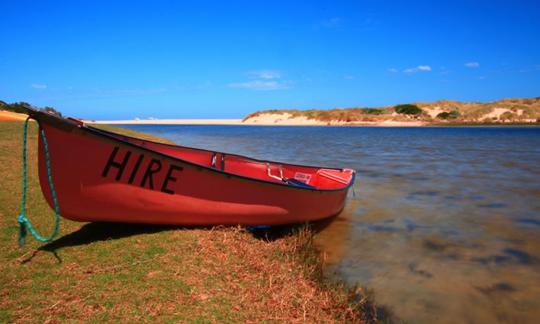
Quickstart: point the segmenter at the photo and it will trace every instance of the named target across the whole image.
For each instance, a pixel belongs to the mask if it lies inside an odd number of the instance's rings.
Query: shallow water
[[[357,179],[344,211],[317,235],[316,242],[326,254],[327,271],[344,279],[352,285],[358,283],[374,290],[377,302],[389,308],[398,318],[414,322],[522,322],[537,322],[540,317],[540,127],[460,127],[452,128],[302,127],[210,126],[130,125],[126,127],[165,137],[185,145],[237,153],[260,158],[315,165],[353,168],[358,171]]]

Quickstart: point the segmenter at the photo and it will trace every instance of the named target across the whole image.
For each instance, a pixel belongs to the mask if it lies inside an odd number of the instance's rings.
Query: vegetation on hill
[[[414,115],[419,115],[423,113],[422,109],[417,106],[413,104],[401,104],[394,107],[395,111],[399,114]]]
[[[5,102],[0,100],[0,110],[4,110],[19,113],[26,113],[25,107],[26,108],[31,108],[45,111],[51,114],[56,114],[54,115],[62,116],[62,114],[54,108],[48,106],[41,108],[32,105],[26,102],[22,102],[8,103]]]
[[[265,110],[256,112],[249,115],[244,118],[243,121],[265,114],[289,114],[290,118],[299,117],[305,117],[309,119],[328,122],[335,121],[352,122],[365,120],[379,116],[384,115],[389,113],[389,110],[385,108],[335,108],[337,109],[323,110],[314,109],[308,110],[287,109],[281,110]]]
[[[314,109],[307,110],[289,109],[279,110],[275,109],[258,111],[245,117],[244,122],[265,114],[289,114],[288,118],[302,117],[313,120],[328,123],[348,123],[352,124],[366,122],[399,121],[407,121],[412,119],[427,123],[520,123],[540,123],[540,97],[535,98],[527,98],[505,99],[487,103],[473,102],[464,102],[445,100],[430,102],[420,102],[377,108],[358,107],[346,108],[337,108],[328,110]]]
[[[448,112],[442,112],[438,114],[437,115],[436,117],[440,119],[446,120],[449,119],[456,119],[460,117],[460,115],[459,111],[455,110]]]

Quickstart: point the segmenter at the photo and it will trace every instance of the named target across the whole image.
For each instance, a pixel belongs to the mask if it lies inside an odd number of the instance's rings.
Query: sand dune
[[[0,111],[0,121],[12,121],[25,120],[28,116],[25,114],[16,113],[8,111]]]
[[[315,125],[326,125],[327,123],[320,121],[315,120],[302,116],[293,117],[293,115],[288,113],[276,114],[266,113],[253,117],[249,118],[242,123],[248,125],[292,125],[296,126]]]
[[[308,118],[304,116],[294,116],[288,113],[263,113],[247,119],[241,124],[248,125],[265,125],[288,126],[318,126],[322,125],[337,126],[421,126],[425,124],[424,122],[411,120],[411,121],[384,120],[376,121],[361,121],[350,122],[334,120],[327,122]]]

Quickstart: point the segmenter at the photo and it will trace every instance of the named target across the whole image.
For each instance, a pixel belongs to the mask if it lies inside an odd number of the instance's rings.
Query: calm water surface
[[[315,165],[354,168],[359,174],[344,212],[316,237],[317,243],[326,254],[329,271],[351,283],[374,289],[377,302],[386,306],[399,318],[412,322],[471,322],[540,322],[540,127],[381,128],[361,127],[296,127],[131,125],[127,127],[165,137],[184,145],[232,152],[260,158]]]

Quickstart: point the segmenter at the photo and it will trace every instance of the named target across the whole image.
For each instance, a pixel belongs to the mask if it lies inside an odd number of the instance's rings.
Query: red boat
[[[62,216],[75,221],[99,221],[188,225],[240,224],[247,225],[273,225],[298,223],[322,219],[339,213],[344,206],[348,190],[352,186],[355,176],[354,170],[306,166],[254,159],[238,155],[181,146],[163,144],[122,135],[92,127],[76,119],[64,119],[41,111],[29,110],[28,115],[38,122],[46,137],[52,180]],[[42,192],[52,208],[53,202],[48,180],[45,152],[42,135],[40,131],[39,148],[39,173]]]

